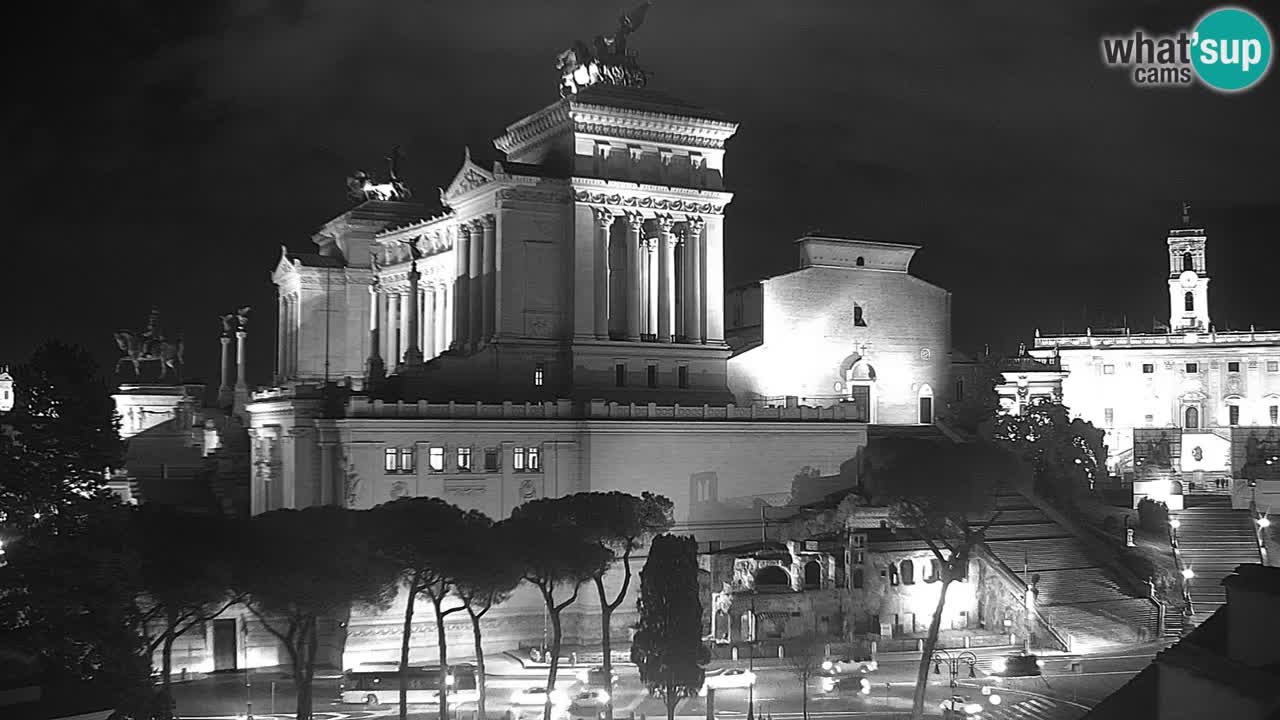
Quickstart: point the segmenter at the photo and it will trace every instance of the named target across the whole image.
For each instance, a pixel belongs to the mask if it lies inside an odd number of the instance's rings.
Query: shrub
[[[1168,530],[1169,517],[1168,506],[1163,502],[1154,501],[1149,498],[1145,498],[1138,504],[1139,524],[1143,529],[1155,532]]]

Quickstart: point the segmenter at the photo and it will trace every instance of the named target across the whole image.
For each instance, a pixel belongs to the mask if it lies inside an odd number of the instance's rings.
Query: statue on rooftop
[[[652,2],[647,1],[619,17],[619,27],[611,34],[603,34],[595,36],[591,47],[580,41],[575,41],[573,47],[562,52],[557,57],[557,68],[561,74],[561,96],[565,97],[576,94],[581,89],[596,84],[608,84],[626,87],[643,87],[647,81],[647,75],[636,64],[636,53],[627,49],[627,38],[642,25]]]
[[[158,376],[151,379],[163,381],[172,375],[174,380],[181,382],[181,370],[183,359],[184,345],[181,337],[171,340],[166,338],[161,327],[158,308],[153,308],[149,316],[146,329],[141,332],[124,330],[114,333],[113,337],[122,355],[116,365],[116,372],[119,373],[121,366],[127,364],[133,367],[133,380],[143,380],[143,362],[158,362]]]
[[[403,156],[398,144],[386,159],[388,163],[388,179],[383,182],[378,182],[365,171],[357,171],[347,178],[348,197],[360,202],[371,200],[400,201],[411,199],[412,193],[408,186],[399,176],[399,163]]]

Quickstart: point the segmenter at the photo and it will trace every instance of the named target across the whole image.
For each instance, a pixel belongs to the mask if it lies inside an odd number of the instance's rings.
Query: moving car
[[[571,719],[579,720],[584,719],[597,719],[603,717],[604,709],[610,699],[609,693],[602,689],[594,688],[580,691],[571,696],[568,708],[568,714]]]
[[[823,662],[822,669],[825,673],[842,674],[866,674],[878,670],[878,662],[870,658],[854,658],[844,657],[842,658],[830,658]]]
[[[991,674],[1001,677],[1033,677],[1041,675],[1044,662],[1034,654],[1021,651],[993,659],[991,669]]]
[[[820,678],[819,686],[822,693],[830,695],[850,695],[855,694],[868,695],[871,691],[871,684],[869,679],[864,676],[850,675],[843,676],[831,675],[825,675]]]
[[[965,696],[955,695],[940,703],[943,720],[967,720],[979,718],[982,713],[982,704],[970,702]]]
[[[727,669],[709,670],[706,673],[703,687],[699,695],[705,695],[708,689],[720,690],[734,688],[747,688],[756,684],[756,675],[753,671],[739,668],[725,668]]]
[[[511,701],[512,705],[523,707],[545,707],[547,695],[545,686],[531,686],[514,691]],[[567,707],[570,702],[569,694],[562,690],[556,690],[551,693],[551,700],[553,708],[560,707]]]
[[[596,667],[579,669],[575,676],[585,689],[596,688],[611,689],[618,681],[619,677],[615,672],[607,675],[602,667]]]

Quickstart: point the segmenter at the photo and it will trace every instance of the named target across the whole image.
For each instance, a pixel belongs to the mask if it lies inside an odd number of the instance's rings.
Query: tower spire
[[[1181,222],[1184,227],[1190,227],[1191,223],[1191,201],[1183,201],[1181,204]]]

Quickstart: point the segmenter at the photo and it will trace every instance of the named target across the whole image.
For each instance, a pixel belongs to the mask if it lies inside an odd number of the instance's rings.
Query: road
[[[971,679],[967,667],[962,667],[953,691],[946,665],[930,677],[925,711],[932,716],[940,716],[939,703],[954,693],[983,704],[985,720],[1075,720],[1145,667],[1166,644],[1153,644],[1122,651],[1083,657],[1076,655],[1046,655],[1042,678],[1002,679],[989,676],[990,660],[1008,649],[975,649],[978,661]],[[191,720],[243,718],[250,691],[255,719],[291,717],[294,709],[292,684],[280,674],[251,673],[249,689],[243,673],[210,677],[174,686],[180,716]],[[817,677],[809,681],[809,716],[822,719],[886,717],[910,711],[919,658],[905,655],[882,656],[879,670],[871,675],[871,694],[846,693],[834,698],[820,691]],[[802,717],[803,696],[799,679],[790,666],[756,667],[757,683],[754,693],[758,713],[776,720],[796,720]],[[314,691],[316,720],[363,720],[398,714],[395,707],[367,708],[336,703],[338,678],[318,678]],[[617,668],[620,679],[614,693],[616,717],[666,715],[661,703],[646,696],[633,667]],[[546,683],[544,674],[488,676],[488,711],[495,720],[504,715],[516,690]],[[714,701],[717,718],[743,720],[749,702],[747,689],[717,690]],[[683,716],[705,715],[705,699],[697,698],[683,702],[677,712]],[[435,706],[412,706],[411,717],[422,720],[438,717]],[[574,681],[572,670],[561,673],[559,686],[570,689]],[[460,707],[459,720],[474,720],[474,705]],[[992,705],[983,687],[1000,696],[1000,705]]]

